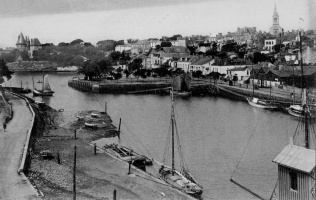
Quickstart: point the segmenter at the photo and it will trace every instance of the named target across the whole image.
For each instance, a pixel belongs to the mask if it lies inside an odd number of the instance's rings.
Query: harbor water
[[[253,108],[246,103],[218,97],[192,97],[188,98],[175,98],[175,107],[177,124],[186,163],[190,172],[204,187],[203,199],[248,200],[257,198],[231,182],[231,178],[264,198],[269,199],[276,184],[277,178],[277,164],[271,162],[283,148],[289,143],[289,139],[294,133],[298,120],[284,113]],[[122,118],[122,139],[125,145],[130,147],[141,153],[160,161],[162,160],[170,123],[171,105],[171,100],[169,96],[148,95],[117,95],[84,93],[67,86],[67,82],[78,74],[62,73],[53,73],[49,75],[50,86],[55,93],[53,97],[35,97],[36,100],[43,101],[55,109],[62,109],[66,112],[72,113],[85,110],[104,110],[104,103],[107,102],[107,110],[113,121],[114,125],[118,126],[119,119]],[[15,73],[10,81],[6,82],[6,86],[21,86],[21,80],[24,87],[27,81],[31,89],[33,76],[37,87],[41,87],[37,81],[42,79],[43,74],[37,73]]]

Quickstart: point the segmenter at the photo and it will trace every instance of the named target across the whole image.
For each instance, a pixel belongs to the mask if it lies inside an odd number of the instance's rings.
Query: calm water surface
[[[240,200],[257,199],[229,181],[231,177],[266,199],[270,197],[277,180],[277,165],[272,161],[276,156],[289,142],[289,137],[293,135],[298,121],[292,117],[282,113],[262,110],[254,108],[243,102],[234,101],[222,98],[210,97],[193,97],[185,99],[176,98],[176,109],[178,129],[181,136],[185,160],[192,174],[204,187],[203,199],[232,199]],[[84,93],[73,89],[67,86],[67,81],[78,74],[50,73],[50,86],[57,93],[52,97],[37,97],[36,100],[42,100],[55,109],[65,108],[65,112],[74,112],[91,109],[103,110],[105,101],[108,105],[108,112],[112,118],[114,125],[118,126],[119,118],[122,118],[122,136],[124,143],[141,152],[161,161],[163,154],[170,122],[170,110],[171,104],[169,96],[144,95],[115,95]],[[20,86],[21,79],[24,86],[27,81],[31,87],[32,75],[36,82],[41,79],[43,74],[16,73],[11,80],[11,86]]]

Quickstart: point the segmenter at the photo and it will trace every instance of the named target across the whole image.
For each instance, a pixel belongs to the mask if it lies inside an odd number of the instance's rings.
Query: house
[[[211,66],[214,64],[215,60],[211,57],[205,57],[199,58],[198,56],[198,59],[192,60],[191,63],[190,68],[190,72],[195,71],[202,71],[202,74],[205,75],[210,73],[211,71]]]
[[[129,45],[118,45],[115,47],[115,51],[121,52],[122,53],[124,51],[130,50],[133,48]]]
[[[238,83],[244,83],[244,81],[248,80],[250,77],[250,71],[251,71],[248,66],[241,65],[243,66],[232,68],[234,69],[229,69],[227,70],[227,74],[231,76],[231,77],[236,76],[238,77]]]
[[[265,39],[264,42],[264,48],[270,50],[268,51],[272,51],[273,46],[277,44],[277,40],[275,39]]]

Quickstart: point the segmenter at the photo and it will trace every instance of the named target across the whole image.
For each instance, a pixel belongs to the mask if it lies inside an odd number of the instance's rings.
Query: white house
[[[227,72],[227,74],[231,75],[231,77],[236,76],[238,77],[238,83],[242,83],[248,79],[250,78],[250,69],[246,66],[245,65],[231,69],[228,69]]]
[[[269,50],[272,51],[272,47],[277,44],[277,43],[276,39],[267,39],[265,40],[264,41],[264,48]]]
[[[129,50],[130,50],[133,48],[129,45],[118,45],[115,47],[115,51],[121,52]]]
[[[227,74],[227,70],[231,69],[236,68],[236,65],[225,65],[221,66],[217,65],[212,65],[211,67],[211,71],[218,72],[221,74]]]
[[[201,58],[197,60],[192,61],[191,65],[190,66],[190,72],[193,71],[200,71],[198,70],[202,71],[202,74],[205,75],[210,73],[211,71],[211,67],[214,63],[215,61],[216,60],[211,57],[205,57]]]

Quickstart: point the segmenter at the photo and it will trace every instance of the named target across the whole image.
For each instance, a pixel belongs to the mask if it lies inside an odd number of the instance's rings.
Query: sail
[[[307,99],[306,89],[303,89],[302,100],[302,106],[306,105]]]
[[[46,75],[44,76],[43,85],[43,92],[47,91],[51,91],[51,90],[48,80],[48,75]]]
[[[180,91],[181,89],[181,78],[179,74],[178,76],[174,77],[172,82],[172,86],[175,91]]]

